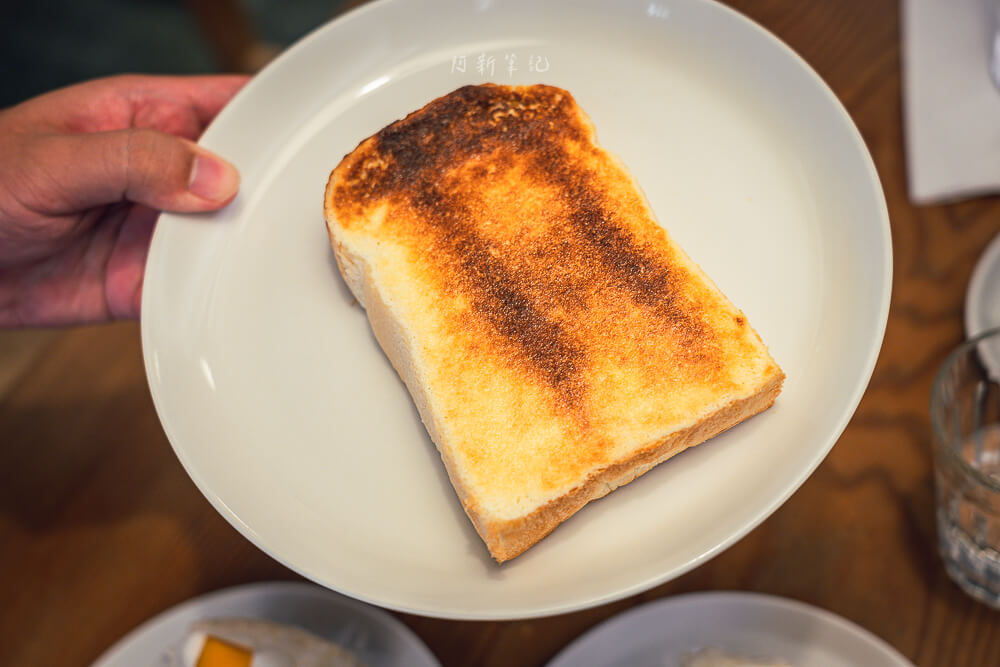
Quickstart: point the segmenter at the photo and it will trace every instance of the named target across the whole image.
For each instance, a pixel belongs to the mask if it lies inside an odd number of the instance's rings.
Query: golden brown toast
[[[771,406],[785,377],[749,323],[657,223],[638,185],[619,161],[597,145],[592,124],[566,90],[542,85],[515,87],[488,85],[460,87],[365,140],[334,169],[325,192],[325,215],[333,249],[346,282],[367,312],[375,335],[409,389],[466,512],[497,562],[522,553],[587,503],[642,474],[656,464]]]

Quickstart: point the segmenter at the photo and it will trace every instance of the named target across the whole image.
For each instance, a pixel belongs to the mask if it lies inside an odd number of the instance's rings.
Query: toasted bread
[[[408,388],[464,508],[494,558],[500,563],[520,554],[585,505],[676,454],[773,405],[785,377],[748,321],[659,226],[641,191],[621,162],[596,144],[594,127],[567,91],[544,85],[512,87],[489,84],[459,88],[362,141],[332,172],[325,193],[325,217],[333,250],[345,281],[366,311],[377,339]]]

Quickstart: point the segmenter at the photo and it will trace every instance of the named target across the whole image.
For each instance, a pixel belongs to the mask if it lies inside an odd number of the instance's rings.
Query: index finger
[[[119,75],[73,85],[47,93],[22,103],[13,109],[14,116],[23,124],[31,126],[44,126],[58,132],[98,132],[120,130],[132,127],[149,127],[166,131],[175,130],[173,126],[186,128],[181,134],[195,138],[250,78],[244,75],[163,76],[155,75]]]
[[[127,77],[124,83],[136,116],[141,115],[143,103],[154,101],[172,102],[176,103],[185,102],[194,113],[202,130],[251,78],[245,75],[199,75],[197,76],[145,76]]]

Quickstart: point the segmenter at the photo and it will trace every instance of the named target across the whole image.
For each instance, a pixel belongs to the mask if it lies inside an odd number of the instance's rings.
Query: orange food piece
[[[208,635],[198,659],[196,667],[250,667],[253,656],[251,650],[242,647]]]

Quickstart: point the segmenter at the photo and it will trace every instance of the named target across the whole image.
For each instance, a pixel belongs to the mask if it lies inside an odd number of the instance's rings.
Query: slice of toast
[[[620,161],[597,145],[592,124],[567,91],[544,85],[517,87],[488,85],[460,87],[365,140],[332,171],[325,193],[325,214],[331,243],[345,281],[366,311],[375,335],[410,392],[464,508],[498,563],[519,555],[584,506],[686,448],[699,443],[773,405],[785,376],[749,323],[657,223],[642,192]]]

